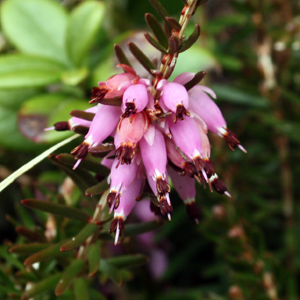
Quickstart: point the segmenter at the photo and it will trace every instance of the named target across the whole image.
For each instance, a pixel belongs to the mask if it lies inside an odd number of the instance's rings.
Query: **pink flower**
[[[83,143],[82,143],[70,152],[78,159],[73,168],[74,169],[78,166],[82,159],[84,159],[88,153],[88,149],[99,145],[114,131],[118,123],[120,116],[121,112],[119,107],[102,105],[98,110],[91,124],[88,132]]]
[[[104,98],[110,98],[121,97],[126,89],[131,85],[136,83],[139,81],[139,77],[134,70],[130,67],[123,64],[117,65],[124,69],[125,73],[118,74],[111,77],[107,79],[107,81],[98,83],[98,87],[94,87],[92,91],[92,95],[90,103],[98,102]]]
[[[230,196],[224,183],[218,177],[210,160],[211,152],[211,145],[207,134],[209,130],[223,137],[231,149],[238,147],[245,151],[235,134],[228,130],[226,122],[220,110],[212,98],[216,98],[215,93],[207,87],[198,85],[191,87],[195,74],[191,73],[183,73],[176,77],[173,82],[163,79],[157,84],[158,92],[151,86],[149,80],[138,76],[132,68],[125,65],[120,65],[126,72],[111,77],[105,82],[99,82],[99,88],[94,88],[91,102],[100,102],[105,98],[122,97],[121,107],[101,104],[86,111],[95,113],[93,120],[89,121],[78,118],[72,118],[67,125],[72,131],[77,126],[85,126],[89,128],[84,141],[71,152],[77,159],[74,170],[89,152],[96,147],[100,146],[109,137],[114,139],[109,148],[111,152],[102,160],[102,164],[110,169],[109,183],[110,187],[107,202],[110,209],[110,213],[114,211],[114,218],[110,228],[110,232],[115,232],[115,245],[123,234],[125,221],[136,203],[136,198],[145,193],[152,199],[151,206],[155,214],[167,216],[170,221],[173,209],[170,198],[170,192],[169,175],[176,190],[186,207],[189,216],[197,222],[199,217],[199,210],[195,202],[196,194],[195,182],[197,181],[204,185],[208,184],[211,191],[215,190],[219,193]]]
[[[215,93],[210,89],[206,87],[198,85],[189,90],[190,103],[190,107],[191,111],[200,117],[204,122],[209,130],[219,135],[224,138],[227,142],[231,150],[233,150],[238,146],[242,151],[246,152],[246,150],[241,146],[240,142],[235,134],[227,129],[227,125],[225,120],[219,108],[215,103],[209,96],[210,94],[215,100],[216,96]]]
[[[138,178],[136,178],[127,188],[119,198],[119,204],[117,208],[115,208],[114,215],[114,220],[111,224],[110,228],[110,232],[114,232],[115,230],[115,244],[119,243],[118,242],[119,236],[123,236],[124,228],[124,223],[127,217],[130,213],[134,207],[136,203],[136,199],[138,196],[141,190],[142,183],[142,179]]]
[[[121,164],[130,164],[136,152],[137,145],[147,130],[149,125],[149,119],[145,113],[141,112],[142,113],[137,113],[128,118],[122,119],[119,124],[115,137],[116,157],[119,159]]]
[[[157,88],[160,90],[162,90],[162,94],[160,99],[167,108],[171,111],[175,113],[173,120],[175,123],[179,118],[179,120],[183,120],[184,119],[184,115],[190,116],[190,114],[188,110],[187,109],[189,105],[189,96],[184,86],[178,83],[172,82],[171,83],[166,80],[161,80],[158,85]]]
[[[121,109],[122,107],[123,117],[128,117],[132,114],[134,114],[138,112],[142,112],[147,105],[148,103],[148,92],[146,86],[142,84],[138,84],[130,86],[124,91],[123,98]]]

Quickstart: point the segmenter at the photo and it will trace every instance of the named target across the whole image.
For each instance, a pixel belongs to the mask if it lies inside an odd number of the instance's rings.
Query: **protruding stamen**
[[[223,134],[223,136],[227,143],[229,147],[233,152],[237,146],[238,147],[244,152],[247,153],[247,152],[241,144],[239,140],[237,135],[233,132],[229,130],[225,130],[227,131]]]
[[[171,215],[173,211],[173,209],[172,205],[169,204],[166,198],[167,197],[163,197],[159,200],[160,206],[160,210],[162,215],[168,215],[168,217],[170,220],[169,215]]]
[[[195,164],[196,168],[196,169],[198,172],[198,174],[202,174],[203,177],[206,182],[208,182],[208,178],[206,173],[205,170],[205,164],[203,160],[199,157],[195,157],[193,160]]]
[[[156,217],[157,216],[161,216],[161,212],[160,207],[156,205],[151,201],[150,204],[150,211],[154,213]]]
[[[168,193],[170,193],[171,190],[169,185],[166,180],[161,177],[157,177],[159,178],[156,178],[156,186],[158,195],[162,196]]]
[[[55,127],[53,126],[51,127],[45,128],[42,130],[46,131],[50,131],[55,130]]]
[[[204,159],[202,160],[204,164],[204,169],[209,179],[214,173],[215,175],[215,172],[211,161],[207,158],[208,159]]]
[[[194,221],[198,224],[199,223],[200,211],[198,207],[195,202],[196,201],[188,201],[190,202],[185,202],[186,210],[189,217],[191,219],[196,220]]]
[[[240,144],[239,143],[238,148],[245,153],[247,153],[247,150]]]
[[[115,154],[121,164],[130,164],[135,155],[136,151],[136,144],[129,144],[127,145],[122,145],[116,150]]]
[[[73,169],[76,169],[80,162],[87,156],[88,152],[89,144],[88,144],[84,142],[82,143],[76,147],[71,151],[71,154],[75,156],[76,160],[77,158],[78,160],[74,166]]]
[[[212,185],[215,190],[216,191],[220,194],[224,194],[228,196],[228,197],[232,197],[231,196],[227,191],[227,188],[223,181],[222,181],[219,179],[217,174],[215,174],[209,178],[209,182],[210,181]]]
[[[196,167],[195,165],[189,162],[185,162],[183,167],[184,169],[184,170],[188,176],[192,178],[196,176],[198,172],[197,173]]]
[[[107,204],[110,209],[109,212],[110,213],[115,209],[117,209],[119,205],[120,201],[120,194],[115,191],[113,191],[109,193],[107,197]]]
[[[110,233],[115,232],[115,239],[114,244],[117,245],[119,241],[119,237],[121,237],[122,238],[124,234],[124,222],[123,218],[119,217],[116,217],[112,222],[110,228]]]

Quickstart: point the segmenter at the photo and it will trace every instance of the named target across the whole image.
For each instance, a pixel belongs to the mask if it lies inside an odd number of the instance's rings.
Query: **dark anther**
[[[186,203],[186,207],[187,213],[189,217],[190,218],[196,220],[196,222],[197,222],[200,216],[200,211],[198,207],[194,201],[190,203]]]
[[[165,180],[160,177],[156,179],[156,187],[158,194],[159,195],[161,196],[167,194],[168,192],[169,194],[171,190],[169,184],[165,181],[167,180]]]
[[[163,199],[160,199],[159,204],[160,202],[160,210],[162,215],[165,215],[172,214],[173,210],[173,208],[171,204],[170,206],[168,202],[165,198],[161,198]]]
[[[107,204],[110,209],[111,207],[111,212],[113,209],[117,209],[119,205],[120,201],[120,194],[118,194],[118,193],[114,191],[115,192],[110,192],[107,197]]]
[[[231,131],[227,130],[227,131],[224,135],[224,139],[225,139],[229,147],[233,152],[237,146],[238,147],[240,144],[240,142],[237,135]]]
[[[136,148],[135,146],[123,145],[125,146],[121,146],[115,151],[116,158],[118,158],[121,164],[130,164],[132,160],[135,155]]]
[[[184,119],[184,115],[189,116],[190,116],[190,112],[182,105],[177,105],[177,107],[176,112],[174,117],[173,122],[176,123],[178,119],[181,120],[182,120]]]
[[[209,159],[205,159],[203,160],[204,164],[204,170],[206,173],[208,177],[208,178],[212,176],[214,173],[215,175],[215,173],[212,163]]]
[[[134,102],[127,102],[126,104],[126,108],[124,113],[123,113],[122,117],[125,118],[129,117],[131,114],[135,114],[137,111],[136,107]]]
[[[200,157],[196,157],[194,160],[195,165],[196,169],[196,170],[198,173],[202,173],[202,169],[203,171],[205,167],[205,163]]]
[[[122,217],[116,217],[112,222],[110,228],[110,233],[115,232],[115,244],[116,246],[119,242],[119,238],[121,238],[121,242],[124,235],[124,219],[123,221]]]
[[[104,85],[99,87],[93,87],[92,92],[91,101],[90,99],[89,103],[93,103],[98,102],[104,98],[108,91],[107,87]]]
[[[156,205],[151,201],[150,202],[150,207],[151,213],[152,211],[155,215],[156,216],[161,216],[161,212],[160,207]]]
[[[186,162],[184,165],[184,170],[188,176],[192,178],[196,175],[198,174],[197,170],[195,165],[189,162]]]
[[[213,187],[217,193],[218,192],[220,194],[224,194],[227,190],[227,188],[223,181],[222,181],[218,178],[213,178],[215,179],[211,182]]]
[[[89,145],[88,144],[83,142],[72,150],[71,153],[73,155],[78,159],[83,159],[87,156],[88,152]]]
[[[61,121],[63,122],[58,122],[54,124],[54,127],[56,131],[63,131],[70,130],[70,126],[68,122],[66,121]]]

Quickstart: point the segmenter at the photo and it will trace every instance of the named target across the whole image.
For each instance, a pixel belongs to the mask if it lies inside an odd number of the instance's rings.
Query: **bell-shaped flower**
[[[202,126],[197,123],[198,129],[200,134],[202,145],[201,151],[200,153],[202,160],[204,163],[204,169],[208,177],[208,178],[214,174],[215,172],[211,160],[210,162],[211,148],[210,143],[208,138],[207,133]]]
[[[133,182],[136,177],[140,163],[140,158],[137,156],[132,162],[132,163],[128,165],[124,164],[125,165],[119,165],[119,161],[115,160],[111,167],[110,180],[110,192],[107,197],[107,203],[110,208],[110,212],[118,208],[120,202],[120,198],[124,192],[125,192],[129,185]]]
[[[82,159],[84,159],[88,153],[88,149],[99,145],[114,131],[119,121],[121,112],[120,108],[115,106],[102,105],[97,112],[90,126],[88,133],[86,134],[84,142],[82,143],[70,152],[78,159],[73,168],[74,169],[78,166]]]
[[[157,88],[158,90],[162,90],[162,94],[160,98],[160,103],[163,102],[163,103],[168,109],[174,113],[175,113],[173,120],[175,123],[179,118],[179,120],[183,120],[184,119],[184,115],[190,116],[190,112],[186,109],[189,107],[189,96],[187,91],[184,86],[178,83],[172,82],[168,82],[167,80],[163,79],[158,83]]]
[[[142,159],[144,164],[149,184],[155,194],[160,202],[161,210],[163,214],[168,214],[168,217],[172,209],[169,197],[170,187],[167,181],[168,179],[166,170],[167,160],[166,147],[164,137],[162,133],[156,128],[151,124],[148,131],[148,135],[144,135],[140,142],[140,147]]]
[[[128,117],[133,114],[140,112],[144,110],[148,103],[148,92],[146,86],[143,84],[136,84],[128,87],[125,91],[123,95],[122,105],[121,107],[123,114],[124,118]]]
[[[173,140],[173,139],[166,138],[165,140],[167,152],[167,156],[169,161],[169,165],[171,162],[174,166],[179,168],[180,169],[177,171],[183,170],[180,172],[189,176],[189,177],[193,177],[197,176],[197,172],[196,168],[194,164],[184,159],[183,155],[181,155],[180,150],[176,146]]]
[[[137,145],[140,140],[149,127],[149,121],[147,115],[142,112],[141,113],[137,113],[133,115],[128,118],[121,119],[115,137],[116,157],[119,159],[121,164],[130,164],[136,152]]]
[[[99,82],[98,87],[94,87],[92,91],[92,95],[90,103],[98,102],[105,98],[110,98],[121,97],[126,89],[131,85],[135,84],[139,81],[139,77],[134,70],[134,69],[129,66],[122,64],[117,66],[123,68],[125,72],[120,74],[114,75],[106,80],[105,82]]]
[[[124,223],[127,217],[130,213],[134,207],[136,203],[136,199],[140,193],[141,192],[142,180],[141,178],[136,178],[127,188],[120,197],[119,202],[120,202],[117,208],[115,209],[114,214],[114,219],[110,227],[110,233],[115,232],[115,244],[117,244],[119,239],[119,237],[123,237],[124,227]]]
[[[246,150],[242,147],[238,138],[235,134],[227,129],[227,124],[219,108],[213,100],[209,96],[209,95],[215,99],[216,97],[215,93],[210,89],[203,86],[198,85],[189,90],[190,102],[190,110],[201,118],[206,124],[208,129],[224,138],[228,144],[231,150],[233,150],[238,146],[242,151],[246,152]]]
[[[202,148],[202,140],[196,123],[192,117],[188,117],[184,119],[186,120],[179,121],[175,123],[169,121],[170,130],[172,135],[172,138],[177,146],[187,157],[193,161],[196,167],[197,172],[201,175],[201,173],[206,182],[208,179],[204,169],[205,165],[201,158]]]
[[[200,213],[195,201],[196,193],[195,183],[195,179],[191,178],[187,176],[182,176],[180,175],[175,171],[171,168],[168,168],[168,172],[171,178],[174,187],[180,197],[183,201],[186,207],[187,212],[190,218],[195,220],[197,224]]]

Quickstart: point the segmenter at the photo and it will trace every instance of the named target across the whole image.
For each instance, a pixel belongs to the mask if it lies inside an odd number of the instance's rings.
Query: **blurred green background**
[[[224,141],[211,134],[212,158],[217,172],[227,185],[233,198],[227,198],[198,187],[198,204],[202,213],[199,226],[189,220],[175,192],[171,195],[175,208],[172,220],[155,234],[154,244],[165,253],[166,270],[157,280],[146,267],[136,270],[123,288],[109,283],[105,287],[93,286],[109,299],[202,299],[209,300],[276,299],[299,300],[300,245],[299,190],[298,179],[300,175],[299,156],[300,130],[300,2],[295,0],[234,0],[228,1],[210,0],[200,7],[187,28],[187,34],[192,32],[195,22],[201,25],[201,36],[192,48],[180,56],[174,73],[206,71],[207,75],[203,83],[213,89],[217,95],[217,102],[227,120],[229,129],[237,133],[248,153],[244,155],[241,151],[231,152]],[[57,121],[68,120],[71,109],[87,109],[92,87],[119,71],[112,47],[117,42],[127,54],[127,42],[134,40],[153,60],[159,53],[146,42],[142,34],[147,29],[143,14],[149,12],[159,17],[148,1],[120,0],[95,1],[55,0],[5,0],[0,3],[1,14],[0,41],[0,176],[1,180],[25,163],[71,133],[43,132],[43,128],[51,126]],[[47,159],[20,178],[0,194],[0,222],[2,244],[0,284],[6,286],[6,274],[13,275],[17,268],[7,256],[7,245],[18,238],[14,229],[5,216],[10,213],[19,223],[26,212],[20,205],[20,199],[37,197],[43,193],[56,194],[65,176]],[[183,5],[183,0],[161,0],[170,15],[178,19]],[[125,250],[134,253],[138,248],[138,240]],[[69,152],[73,145],[67,145],[61,152]],[[57,299],[50,295],[38,299]],[[145,70],[138,68],[139,74],[146,75]],[[91,294],[89,299],[102,299]],[[74,299],[70,296],[62,297],[58,299]],[[7,297],[6,292],[0,289],[0,293]]]

